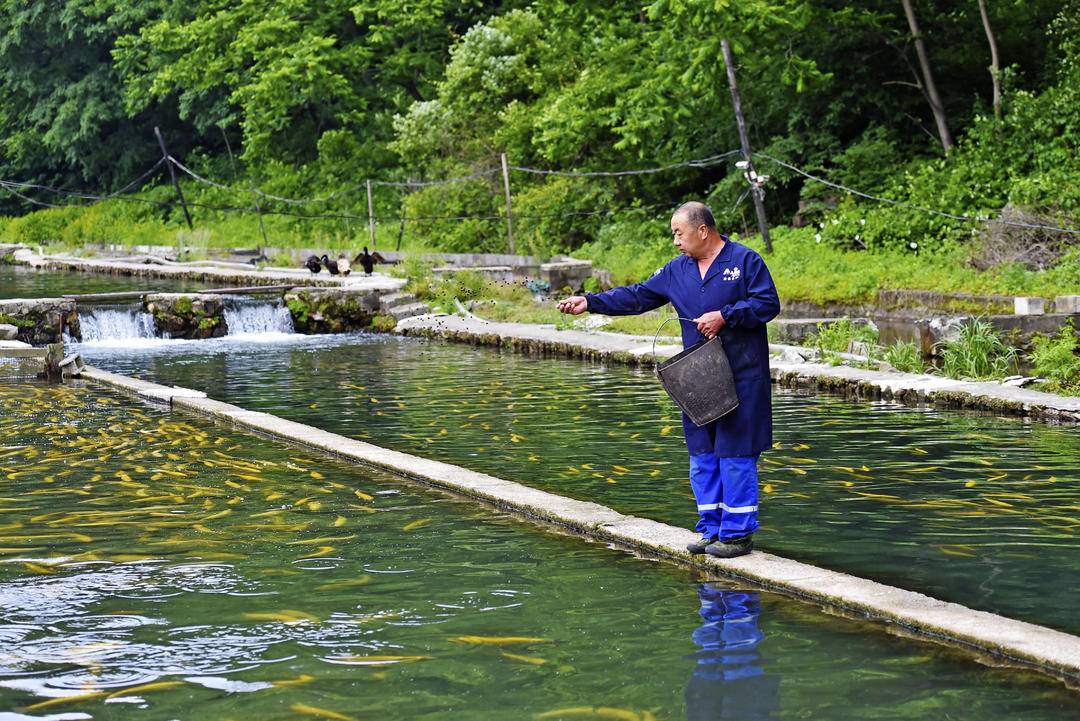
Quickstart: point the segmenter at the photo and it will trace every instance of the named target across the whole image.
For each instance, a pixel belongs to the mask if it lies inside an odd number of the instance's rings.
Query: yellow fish
[[[405,524],[402,528],[403,531],[409,532],[426,525],[430,523],[432,519],[421,519]]]
[[[295,703],[290,706],[290,709],[296,712],[339,721],[356,721],[354,718],[338,712],[304,704],[299,703]]]
[[[250,620],[269,621],[276,621],[288,624],[294,624],[303,621],[318,623],[319,619],[312,615],[300,611],[290,610],[286,610],[276,613],[245,613],[244,616]]]
[[[102,697],[106,695],[102,690],[88,693],[49,699],[48,700],[36,703],[29,706],[23,707],[22,711],[31,711],[63,704],[83,701]]]
[[[537,637],[515,636],[490,636],[466,635],[456,637],[451,639],[452,641],[477,645],[506,645],[519,644],[550,643],[551,639]]]
[[[163,689],[183,685],[182,681],[161,681],[159,682],[153,682],[120,690],[110,694],[105,698],[109,699],[138,694],[146,691]]]
[[[501,651],[500,654],[505,658],[516,661],[532,665],[543,665],[547,663],[545,659],[537,657],[520,655],[518,654],[513,654]]]
[[[429,656],[417,655],[412,656],[402,655],[371,655],[367,656],[348,656],[332,657],[326,660],[334,662],[358,665],[382,665],[413,662],[430,659],[433,657]]]

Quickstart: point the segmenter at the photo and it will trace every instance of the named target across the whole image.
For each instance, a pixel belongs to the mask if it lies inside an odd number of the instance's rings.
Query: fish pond
[[[140,276],[130,276],[94,273],[43,271],[24,266],[0,264],[0,299],[19,298],[53,298],[72,293],[85,294],[130,291],[177,292],[197,290],[213,286],[205,283],[179,279],[169,279]]]
[[[946,648],[887,635],[873,625],[824,615],[814,608],[770,593],[735,587],[528,525],[494,511],[385,475],[84,386],[0,385],[0,719],[613,719],[628,721],[679,719],[1062,719],[1077,711],[1076,696],[1063,685],[1027,671],[984,667]]]
[[[762,527],[756,542],[764,550],[1072,633],[1080,633],[1071,579],[1080,574],[1080,440],[1074,428],[888,403],[852,403],[839,398],[774,391],[775,448],[761,457]],[[206,391],[212,397],[388,447],[444,461],[676,525],[691,527],[697,518],[686,478],[687,462],[678,413],[649,371],[573,361],[535,358],[479,348],[388,336],[302,337],[281,335],[276,343],[198,342],[133,349],[83,346],[86,361],[106,369]]]

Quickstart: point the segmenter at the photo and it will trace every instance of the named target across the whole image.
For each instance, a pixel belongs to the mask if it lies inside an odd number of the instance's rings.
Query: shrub
[[[1007,345],[990,323],[976,317],[961,325],[959,336],[956,340],[940,343],[942,362],[941,372],[950,378],[980,380],[1000,379],[1016,371],[1018,356],[1016,349]]]
[[[1047,379],[1047,390],[1071,394],[1080,394],[1080,358],[1077,354],[1079,344],[1071,319],[1053,336],[1036,336],[1033,340],[1033,350],[1028,357],[1033,366],[1034,373]]]
[[[390,315],[375,314],[372,318],[371,325],[372,330],[378,332],[391,332],[396,326],[396,319]]]
[[[810,338],[810,344],[824,351],[846,352],[852,340],[865,343],[869,346],[876,345],[878,338],[878,331],[871,325],[855,325],[850,319],[844,318],[828,324],[824,323],[817,323],[818,332]]]
[[[924,373],[925,369],[921,350],[915,342],[897,341],[886,349],[884,353],[884,360],[901,372],[914,373]]]

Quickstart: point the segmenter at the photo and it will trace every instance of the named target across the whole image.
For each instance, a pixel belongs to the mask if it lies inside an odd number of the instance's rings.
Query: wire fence
[[[288,217],[305,220],[336,220],[361,221],[372,225],[378,221],[412,222],[505,221],[509,219],[538,220],[566,217],[585,217],[649,211],[672,207],[671,202],[585,210],[565,210],[548,213],[513,213],[509,172],[542,177],[601,178],[619,178],[652,175],[686,169],[702,169],[716,167],[742,155],[740,150],[733,151],[647,168],[584,171],[546,169],[515,165],[482,169],[470,174],[440,179],[399,181],[374,179],[320,197],[296,198],[270,193],[254,187],[245,188],[216,181],[193,170],[171,155],[166,154],[145,171],[116,191],[105,193],[66,189],[38,183],[0,179],[0,189],[28,204],[48,208],[62,208],[85,201],[93,203],[111,200],[147,204],[162,208],[175,207],[176,199],[162,200],[135,194],[167,164],[200,185],[233,194],[253,196],[271,203],[279,203],[292,208],[288,210],[270,207],[256,203],[255,207],[194,201],[185,201],[188,207],[218,212]],[[372,187],[391,187],[408,191],[491,179],[502,173],[508,203],[502,213],[429,215],[375,214],[371,198]],[[880,196],[834,182],[783,160],[758,152],[752,155],[786,169],[805,179],[875,203],[887,204],[964,223],[991,224],[1080,235],[1080,229],[983,216],[954,213]],[[332,204],[352,194],[367,190],[369,213],[356,213],[330,209],[319,212],[301,212],[299,208]],[[45,193],[51,196],[73,199],[75,203],[58,203],[33,197],[28,193]],[[744,200],[749,189],[740,196],[733,209]]]

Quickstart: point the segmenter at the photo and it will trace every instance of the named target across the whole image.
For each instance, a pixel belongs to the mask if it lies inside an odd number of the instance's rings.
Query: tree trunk
[[[948,126],[943,106],[937,91],[924,43],[915,16],[911,0],[901,0],[915,44],[927,97],[936,121],[940,140],[944,150],[948,152],[954,145]]]
[[[992,29],[985,0],[979,0],[979,5],[983,26],[991,50],[991,63],[989,70],[992,77],[993,97],[993,106],[995,117],[999,122],[1002,118],[1000,80],[1000,66],[996,38]]]

